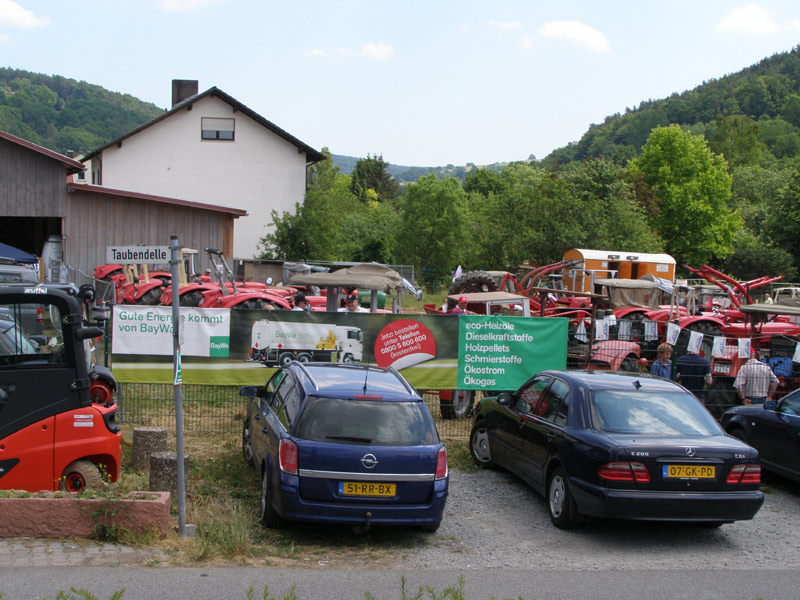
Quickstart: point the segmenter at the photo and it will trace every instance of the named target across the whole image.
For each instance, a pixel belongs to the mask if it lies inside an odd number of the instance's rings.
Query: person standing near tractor
[[[672,372],[672,363],[671,358],[673,351],[672,346],[664,341],[657,348],[657,358],[651,365],[650,373],[668,380],[671,380]]]
[[[704,386],[711,386],[712,382],[712,378],[709,361],[700,355],[698,351],[694,350],[687,350],[687,353],[679,357],[676,362],[677,376],[678,381],[699,399],[703,402],[705,395]]]
[[[779,383],[778,379],[768,365],[760,361],[759,351],[751,348],[751,357],[738,371],[734,384],[737,393],[745,405],[758,405],[772,399]]]
[[[472,313],[466,308],[468,300],[467,300],[466,296],[460,296],[458,300],[457,306],[452,309],[451,314],[456,315],[468,315]]]

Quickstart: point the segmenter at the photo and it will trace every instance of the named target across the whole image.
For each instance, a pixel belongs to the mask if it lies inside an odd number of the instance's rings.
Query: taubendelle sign
[[[386,314],[290,311],[243,309],[203,309],[180,307],[181,329],[186,334],[181,346],[183,384],[215,385],[263,385],[275,368],[292,360],[370,364],[396,368],[417,389],[475,389],[491,391],[516,389],[541,369],[566,369],[568,319],[506,316],[451,316],[416,314]],[[115,307],[113,317],[113,371],[118,382],[168,383],[172,382],[172,316],[169,307],[122,305]]]
[[[173,356],[173,347],[172,308],[157,306],[116,305],[113,310],[112,333],[112,354],[133,354],[163,356]],[[230,309],[206,309],[182,307],[180,311],[181,352],[183,356],[212,357],[228,358],[230,351]]]
[[[107,262],[111,264],[160,264],[169,262],[170,252],[169,246],[111,246],[107,248]]]

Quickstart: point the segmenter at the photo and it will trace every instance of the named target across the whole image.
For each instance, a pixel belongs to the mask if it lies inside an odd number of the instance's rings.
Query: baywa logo
[[[230,340],[229,336],[211,336],[210,340],[209,357],[228,357],[230,350]]]

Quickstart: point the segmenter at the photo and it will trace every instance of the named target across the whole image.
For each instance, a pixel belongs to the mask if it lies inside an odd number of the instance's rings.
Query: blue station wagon
[[[422,399],[396,370],[364,365],[292,362],[276,371],[265,386],[248,386],[241,389],[241,395],[249,398],[242,439],[244,459],[256,468],[261,478],[260,520],[266,527],[280,527],[285,520],[346,524],[368,530],[372,524],[414,526],[427,531],[435,531],[440,525],[448,493],[448,470],[446,453],[429,410]]]

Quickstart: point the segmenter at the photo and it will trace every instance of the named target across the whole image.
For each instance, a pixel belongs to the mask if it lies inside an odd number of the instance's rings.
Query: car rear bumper
[[[434,482],[434,490],[431,502],[426,504],[404,504],[366,501],[362,502],[311,501],[301,498],[296,486],[281,484],[276,498],[279,502],[278,511],[283,517],[290,520],[359,525],[367,523],[390,525],[419,526],[441,522],[448,493],[447,480]]]
[[[624,490],[600,487],[579,479],[570,479],[571,489],[579,512],[589,516],[625,519],[688,521],[731,521],[752,519],[765,501],[762,492],[758,490],[728,491],[713,492],[707,491],[689,492]]]

